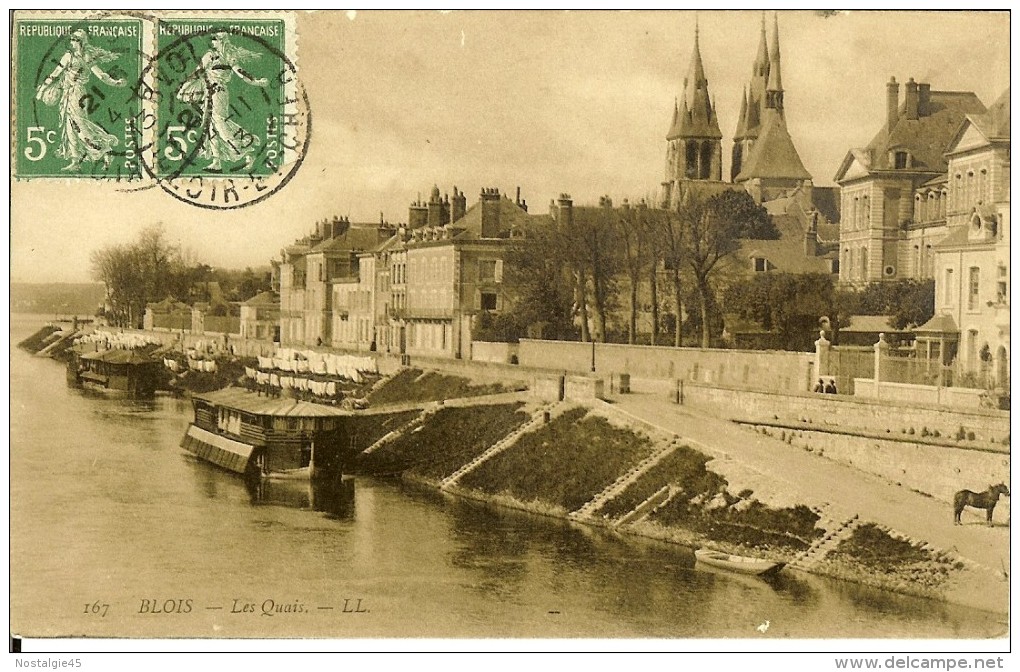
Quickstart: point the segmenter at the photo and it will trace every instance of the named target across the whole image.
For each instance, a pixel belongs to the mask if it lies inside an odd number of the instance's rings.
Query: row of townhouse
[[[384,221],[373,224],[351,223],[344,219],[318,223],[316,231],[283,250],[280,268],[281,336],[282,345],[329,346],[342,349],[446,357],[469,357],[476,317],[482,312],[498,312],[505,306],[502,288],[503,265],[511,239],[535,216],[528,214],[527,203],[518,196],[513,201],[494,188],[482,189],[478,202],[467,209],[466,196],[455,187],[452,199],[433,187],[429,201],[411,203],[407,225],[392,226]]]
[[[987,110],[973,92],[931,90],[930,84],[909,80],[901,103],[899,85],[893,77],[886,87],[887,117],[883,126],[867,147],[849,150],[834,179],[841,187],[840,281],[858,287],[870,282],[903,279],[933,279],[935,284],[935,317],[916,331],[919,345],[928,358],[958,365],[960,372],[978,375],[985,383],[1004,385],[1009,381],[1009,232],[1010,104],[1008,88]]]

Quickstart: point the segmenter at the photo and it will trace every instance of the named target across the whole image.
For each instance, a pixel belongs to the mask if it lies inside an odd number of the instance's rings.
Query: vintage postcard
[[[547,649],[703,651],[705,663],[737,662],[736,651],[772,652],[794,669],[939,667],[950,650],[954,667],[1001,667],[1010,645],[1010,14],[1002,11],[300,11],[12,11],[10,19],[10,604],[12,652],[72,651],[111,639],[152,651],[200,646],[264,649],[271,640],[391,649],[524,650],[537,639]]]

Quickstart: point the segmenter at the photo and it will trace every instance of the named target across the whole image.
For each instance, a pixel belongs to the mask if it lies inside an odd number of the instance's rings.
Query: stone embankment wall
[[[876,384],[874,379],[855,378],[854,383],[854,396],[866,398],[941,405],[953,408],[981,408],[983,390],[957,387],[941,387],[887,382],[883,381]]]
[[[955,437],[962,427],[965,434],[973,432],[976,441],[1000,445],[1010,437],[1009,412],[983,409],[949,409],[920,406],[893,401],[864,399],[840,395],[806,394],[778,394],[709,386],[687,383],[684,388],[685,403],[710,409],[721,417],[743,421],[781,421],[812,424],[827,428],[851,429],[858,428],[875,432],[899,435],[913,431],[915,435],[939,433],[942,438]]]
[[[854,467],[946,502],[952,502],[954,493],[965,488],[980,492],[990,485],[1010,480],[1010,456],[1008,446],[975,446],[966,441],[954,446],[896,436],[885,438],[864,436],[848,433],[762,423],[752,423],[755,430],[828,458]],[[1010,499],[1001,499],[995,517],[1008,518]],[[951,510],[947,507],[947,519]]]
[[[611,374],[627,373],[636,378],[675,379],[777,392],[807,392],[812,377],[814,353],[766,351],[720,350],[692,348],[680,348],[596,343],[594,349],[595,374],[605,377]],[[591,343],[521,339],[517,356],[521,366],[581,373],[591,373],[593,348]]]

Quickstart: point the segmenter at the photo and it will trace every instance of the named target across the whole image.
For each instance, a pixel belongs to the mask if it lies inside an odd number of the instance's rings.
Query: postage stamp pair
[[[83,178],[156,183],[173,196],[208,207],[231,208],[261,200],[288,181],[302,161],[310,135],[311,121],[307,98],[298,80],[293,18],[285,12],[199,15],[111,13],[53,18],[16,16],[13,31],[14,90],[12,94],[13,169],[16,178]]]

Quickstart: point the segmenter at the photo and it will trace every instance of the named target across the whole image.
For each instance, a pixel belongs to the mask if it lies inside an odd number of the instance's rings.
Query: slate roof
[[[307,253],[311,254],[327,252],[366,251],[375,249],[390,236],[390,230],[382,228],[377,224],[353,224],[341,234],[325,240],[314,247]]]
[[[755,257],[765,258],[770,264],[770,271],[800,274],[815,273],[831,275],[830,259],[834,256],[830,254],[819,256],[809,256],[804,253],[803,237],[798,240],[791,238],[775,240],[745,240],[741,242],[741,250],[740,255],[749,260]]]
[[[499,238],[508,238],[513,225],[524,226],[532,216],[506,196],[501,196],[499,200]],[[464,230],[454,236],[454,240],[462,240],[481,239],[482,223],[482,200],[469,207],[464,216],[452,224],[452,228]]]
[[[277,293],[270,291],[264,291],[249,299],[241,304],[247,306],[269,306],[278,305],[280,302],[280,298]]]
[[[1010,138],[1010,88],[1008,87],[983,115],[968,115],[968,119],[978,128],[985,137],[991,140]]]
[[[891,128],[884,126],[865,148],[851,150],[834,179],[839,182],[854,158],[869,171],[893,170],[895,166],[890,164],[890,152],[895,149],[903,149],[909,151],[912,157],[912,170],[942,173],[949,169],[944,154],[954,136],[968,115],[982,115],[985,111],[984,106],[973,92],[941,91],[931,91],[927,110],[916,119],[906,119],[906,102],[900,106],[898,119]]]
[[[951,315],[945,314],[937,314],[924,324],[913,329],[914,333],[958,333],[959,331],[954,319]]]
[[[794,145],[782,115],[775,110],[767,109],[761,132],[744,163],[736,181],[741,182],[756,178],[777,178],[810,180],[811,176],[804,166]]]

